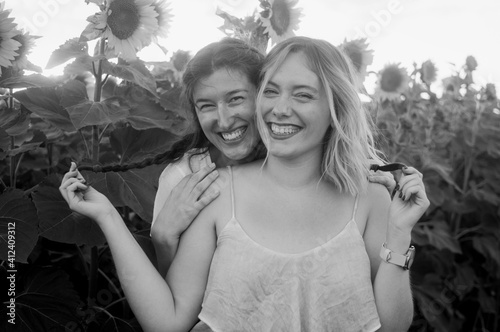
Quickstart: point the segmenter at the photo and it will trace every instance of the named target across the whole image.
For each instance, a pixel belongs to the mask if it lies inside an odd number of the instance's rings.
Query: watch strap
[[[393,264],[401,267],[407,271],[410,267],[412,262],[415,249],[413,246],[410,246],[406,254],[400,254],[395,252],[388,248],[386,243],[384,242],[381,248],[380,256],[385,262]]]

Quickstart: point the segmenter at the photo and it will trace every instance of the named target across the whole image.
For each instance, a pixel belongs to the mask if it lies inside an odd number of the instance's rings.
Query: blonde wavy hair
[[[383,159],[380,152],[375,148],[372,130],[373,124],[362,104],[355,86],[355,72],[350,60],[343,52],[326,41],[304,37],[292,37],[276,45],[266,57],[261,75],[261,83],[257,98],[257,122],[259,131],[265,145],[269,147],[270,138],[262,115],[261,104],[264,89],[273,75],[285,60],[289,54],[300,52],[305,55],[310,69],[317,75],[325,90],[332,120],[332,124],[325,135],[321,169],[323,176],[332,182],[343,192],[348,192],[355,196],[366,189],[368,181],[367,179],[370,163],[381,163]]]

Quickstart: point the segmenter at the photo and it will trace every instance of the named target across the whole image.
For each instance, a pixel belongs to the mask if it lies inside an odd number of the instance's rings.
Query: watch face
[[[413,263],[415,254],[415,250],[414,246],[411,246],[408,251],[407,256],[407,260],[405,266],[406,264],[406,269],[410,269]]]

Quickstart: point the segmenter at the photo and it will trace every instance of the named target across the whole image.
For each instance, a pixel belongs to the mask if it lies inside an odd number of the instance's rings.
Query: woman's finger
[[[213,201],[216,198],[220,195],[220,191],[218,190],[210,189],[206,191],[205,191],[200,198],[195,204],[195,208],[199,211],[200,211]]]
[[[77,172],[76,168],[76,164],[73,162],[72,161],[68,172],[64,174],[62,181],[63,182],[67,180],[72,177],[76,177],[78,173]]]
[[[68,200],[67,199],[68,197],[67,192],[67,188],[74,183],[79,182],[77,183],[82,183],[82,180],[80,180],[74,177],[72,177],[63,182],[59,188],[59,190],[64,199]]]
[[[219,175],[219,171],[215,170],[210,173],[210,174],[206,175],[203,179],[196,184],[192,191],[195,200],[199,200],[200,196],[204,193],[217,178]]]
[[[402,198],[400,198],[404,201],[408,201],[410,200],[416,204],[425,208],[427,208],[429,204],[425,191],[425,190],[420,184],[418,185],[414,185],[406,188],[403,192]]]
[[[384,173],[380,171],[376,171],[378,172],[371,173],[369,176],[369,181],[372,182],[381,184],[385,186],[389,192],[391,194],[393,190],[396,185],[396,180],[395,182],[394,178],[391,173]]]
[[[190,185],[191,190],[195,189],[195,188],[199,182],[200,182],[209,174],[215,169],[215,165],[216,164],[212,163],[211,164],[206,166],[202,168],[197,172],[192,175],[188,183],[188,185]]]
[[[409,166],[407,167],[402,169],[403,174],[408,175],[413,174],[417,174],[421,179],[423,178],[423,174],[416,169],[416,168]]]
[[[88,186],[85,185],[80,182],[74,182],[74,183],[68,186],[67,189],[67,193],[69,201],[68,202],[71,208],[72,203],[80,202],[83,198],[83,194],[79,191],[84,191],[88,189]]]
[[[398,183],[399,184],[399,188],[401,189],[408,183],[412,181],[417,181],[422,182],[422,178],[417,174],[410,174],[408,175],[403,175],[400,179]]]

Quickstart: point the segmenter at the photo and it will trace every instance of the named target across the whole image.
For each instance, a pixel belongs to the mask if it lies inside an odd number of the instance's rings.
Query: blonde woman
[[[105,197],[83,183],[74,164],[63,180],[61,191],[72,209],[95,219],[107,237],[123,288],[135,314],[145,331],[278,331],[406,331],[411,323],[413,310],[408,268],[411,262],[411,229],[429,205],[420,173],[411,167],[404,169],[398,193],[392,202],[384,186],[368,183],[368,158],[377,158],[366,117],[354,87],[352,70],[346,57],[328,42],[296,36],[277,45],[265,59],[262,84],[257,98],[259,130],[268,150],[267,159],[219,170],[220,176],[216,181],[221,194],[201,211],[182,237],[176,256],[164,281],[137,244],[116,211]]]

